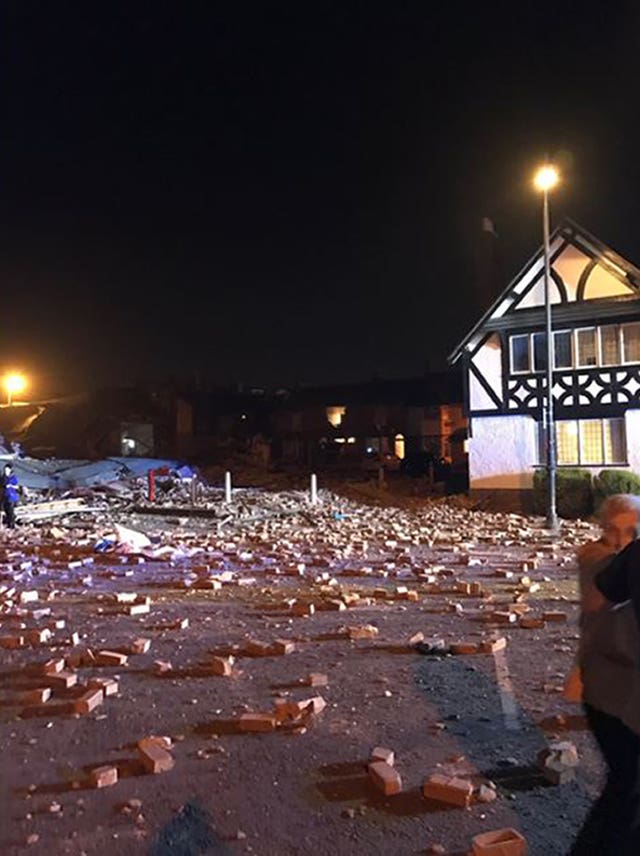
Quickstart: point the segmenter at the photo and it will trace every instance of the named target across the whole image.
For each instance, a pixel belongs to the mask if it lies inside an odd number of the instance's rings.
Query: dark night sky
[[[640,264],[640,160],[638,153],[640,11],[637,3],[579,4],[376,2],[152,2],[15,0],[4,5],[3,37],[0,267],[4,315],[0,365],[21,365],[36,377],[34,396],[68,391],[80,385],[175,376],[258,383],[321,382],[421,374],[428,360],[436,368],[487,304],[473,280],[481,216],[491,216],[499,231],[506,274],[512,275],[540,243],[539,202],[527,181],[543,153],[560,154],[566,181],[553,198],[553,218],[569,215],[632,260]]]

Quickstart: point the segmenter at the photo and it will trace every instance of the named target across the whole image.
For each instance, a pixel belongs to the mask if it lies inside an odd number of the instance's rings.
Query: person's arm
[[[603,599],[615,603],[621,603],[631,598],[630,574],[633,568],[640,560],[640,542],[634,541],[616,555],[608,565],[596,575],[595,584],[596,594],[589,598],[589,604],[584,608],[588,611],[600,608]]]

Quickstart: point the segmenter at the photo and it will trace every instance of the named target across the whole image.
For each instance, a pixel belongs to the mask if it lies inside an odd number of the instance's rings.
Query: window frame
[[[554,424],[556,435],[557,464],[559,468],[583,467],[588,468],[601,467],[622,467],[629,466],[626,421],[623,417],[586,417],[582,419],[568,419],[556,420]],[[598,462],[584,462],[584,444],[581,423],[596,422],[600,424],[600,440],[601,454]],[[576,426],[577,446],[577,461],[565,462],[560,462],[559,426],[568,424],[572,423]],[[609,422],[612,439],[615,428],[620,431],[618,438],[623,454],[621,461],[607,460],[605,432],[604,424]],[[545,449],[544,436],[544,424],[539,422],[539,434],[541,441],[539,445],[541,462],[544,458]],[[613,439],[611,445],[615,446]]]
[[[510,374],[514,374],[518,375],[529,374],[532,372],[532,333],[509,334],[509,364]],[[527,359],[528,365],[527,369],[514,369],[514,355],[513,348],[515,339],[523,339],[523,338],[527,340]]]
[[[622,365],[630,365],[640,363],[640,359],[636,360],[627,360],[626,353],[624,337],[624,329],[631,327],[640,327],[640,321],[636,321],[634,322],[628,322],[620,325],[621,331],[621,349]]]
[[[609,369],[626,365],[640,364],[640,353],[637,360],[627,359],[624,332],[627,327],[637,327],[640,335],[640,321],[622,323],[593,324],[586,326],[553,330],[554,348],[553,352],[554,360],[553,371],[569,371],[592,370],[598,368],[605,368]],[[547,368],[539,369],[535,367],[535,355],[534,336],[545,336],[545,331],[535,330],[522,333],[512,333],[508,334],[509,348],[509,375],[544,374]],[[579,334],[587,331],[594,331],[595,357],[596,363],[592,365],[578,365],[579,347]],[[619,352],[619,362],[610,363],[603,360],[602,331],[611,327],[616,329],[617,345]],[[571,366],[558,366],[556,362],[556,337],[562,334],[569,334],[571,353]],[[528,369],[514,369],[514,343],[515,339],[526,339]]]

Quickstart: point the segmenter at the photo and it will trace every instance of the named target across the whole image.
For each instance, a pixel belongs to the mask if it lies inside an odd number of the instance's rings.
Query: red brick
[[[93,689],[101,689],[106,697],[117,694],[119,690],[119,682],[114,678],[109,678],[97,677],[91,679],[88,683],[88,688]]]
[[[88,714],[103,702],[104,696],[103,690],[100,688],[90,688],[78,698],[74,700],[74,712],[80,714]]]
[[[118,769],[114,766],[105,765],[92,769],[89,774],[89,777],[91,785],[96,788],[111,786],[117,783],[118,779]]]
[[[507,641],[505,637],[501,637],[494,640],[485,640],[480,645],[480,649],[482,653],[494,653],[498,651],[503,650],[507,647]]]
[[[472,839],[472,852],[473,856],[525,856],[527,845],[526,839],[518,832],[514,829],[507,828],[483,833],[476,836]]]
[[[396,770],[391,766],[383,761],[376,761],[368,764],[368,771],[369,777],[375,786],[385,794],[385,796],[389,796],[402,792],[402,782],[400,777]]]
[[[348,635],[351,640],[374,639],[378,634],[378,629],[372,625],[365,625],[363,626],[359,626],[348,628]]]
[[[27,690],[20,692],[18,696],[19,702],[25,704],[41,704],[47,702],[51,695],[51,687],[45,687],[43,688],[39,688]]]
[[[45,677],[44,682],[55,689],[66,689],[74,686],[77,682],[77,675],[75,672],[67,671],[60,671],[60,672],[48,674]]]
[[[174,766],[175,760],[168,751],[160,745],[156,738],[144,738],[138,742],[137,747],[144,767],[147,772],[156,774],[170,770]]]
[[[72,668],[91,666],[95,665],[96,659],[94,653],[89,649],[82,649],[82,648],[71,652],[66,658],[66,663],[67,667]]]
[[[463,807],[469,806],[473,791],[473,787],[470,781],[435,773],[425,780],[423,787],[423,794],[426,798]]]
[[[46,674],[59,673],[64,669],[65,665],[65,660],[62,658],[56,658],[46,661],[42,666],[42,672]]]
[[[131,654],[141,654],[146,653],[150,650],[151,641],[150,639],[142,638],[138,638],[132,642],[130,648]]]
[[[141,602],[128,605],[124,606],[124,612],[129,615],[132,616],[144,614],[148,614],[150,611],[150,603]]]
[[[7,649],[17,649],[25,646],[25,638],[22,636],[5,636],[0,638],[0,647]]]
[[[548,622],[565,622],[567,619],[567,613],[558,611],[551,611],[547,612],[542,612],[542,619]]]
[[[239,721],[239,726],[240,730],[250,732],[269,732],[275,730],[276,726],[276,717],[272,714],[250,713],[245,713],[240,716]]]
[[[370,758],[370,762],[374,762],[381,761],[392,767],[394,766],[395,758],[394,751],[384,747],[377,747],[372,750]]]
[[[321,673],[310,673],[307,678],[305,682],[307,686],[314,687],[319,687],[328,685],[328,675]]]
[[[460,643],[454,643],[450,645],[450,650],[453,655],[471,655],[479,653],[480,647],[478,643],[466,643],[462,642]]]
[[[315,607],[313,603],[306,604],[302,603],[296,603],[292,606],[291,611],[294,615],[299,617],[310,616],[315,613]]]
[[[52,635],[50,630],[47,628],[43,628],[41,629],[33,629],[28,632],[27,637],[32,644],[42,644],[48,642],[51,638]]]
[[[214,656],[211,661],[211,669],[213,674],[219,676],[229,676],[232,674],[233,658],[217,657]]]
[[[326,702],[322,696],[316,696],[301,702],[297,703],[302,706],[301,710],[307,710],[311,709],[314,714],[319,714],[326,706]]]
[[[541,618],[530,616],[532,617],[528,617],[522,616],[519,621],[519,626],[525,629],[543,629],[546,625],[545,620]]]
[[[517,619],[517,615],[513,612],[501,611],[496,611],[491,614],[491,620],[496,623],[505,624],[510,624],[514,623]]]
[[[98,652],[96,656],[96,664],[102,666],[126,666],[128,661],[128,655],[117,652],[105,650]]]
[[[254,640],[249,640],[245,646],[245,652],[250,656],[268,656],[273,652],[270,644]]]
[[[291,641],[285,640],[276,640],[270,647],[271,653],[278,655],[286,655],[292,653],[295,649],[295,643]]]

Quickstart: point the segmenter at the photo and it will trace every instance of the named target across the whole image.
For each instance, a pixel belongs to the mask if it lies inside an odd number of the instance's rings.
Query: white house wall
[[[544,289],[544,280],[541,278],[515,306],[515,310],[545,306]],[[551,279],[550,284],[550,300],[551,304],[557,304],[561,303],[561,296],[557,285],[555,281]]]
[[[580,278],[590,261],[589,257],[576,247],[572,245],[568,245],[553,262],[553,269],[561,278],[566,288],[568,302],[576,301],[578,287]]]
[[[629,465],[629,469],[640,475],[640,410],[636,409],[625,411],[625,420],[627,451],[627,458]]]
[[[632,289],[621,282],[620,280],[601,265],[596,264],[587,279],[584,294],[584,300],[620,296],[625,296],[634,293]]]
[[[473,357],[471,361],[498,398],[502,401],[502,348],[499,334],[493,333]],[[469,373],[469,389],[471,410],[495,409],[496,405],[478,382],[472,373]]]
[[[538,462],[536,421],[528,415],[514,415],[512,416],[490,416],[474,417],[472,424],[472,436],[469,440],[469,472],[471,489],[530,489],[533,485],[533,467]]]

